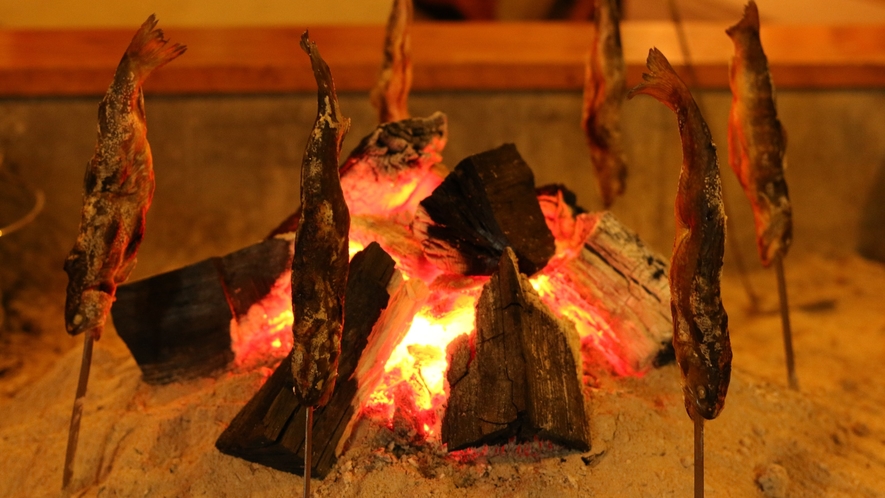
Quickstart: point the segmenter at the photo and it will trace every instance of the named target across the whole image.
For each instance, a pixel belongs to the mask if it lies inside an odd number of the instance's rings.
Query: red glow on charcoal
[[[488,277],[469,277],[443,274],[426,259],[408,224],[417,202],[427,196],[441,181],[442,175],[429,174],[426,169],[420,172],[407,172],[396,178],[395,185],[378,185],[379,179],[369,181],[360,174],[342,180],[352,211],[349,251],[351,258],[372,242],[378,242],[394,260],[403,280],[416,279],[428,284],[431,294],[411,321],[403,340],[395,347],[384,365],[380,380],[361,408],[361,413],[394,429],[424,440],[439,440],[442,420],[449,393],[446,375],[448,367],[447,347],[456,337],[474,332],[477,300]],[[623,375],[640,375],[619,354],[623,346],[603,308],[591,302],[577,291],[567,269],[568,264],[578,256],[589,228],[583,215],[575,216],[560,193],[539,197],[548,226],[554,234],[557,244],[557,254],[542,271],[529,279],[542,300],[556,316],[573,321],[582,342],[585,366],[595,359],[589,357],[598,351],[616,373]],[[246,319],[234,324],[239,333],[235,335],[234,348],[239,362],[271,355],[278,357],[291,349],[292,339],[291,329],[292,323],[290,275],[286,274],[277,284],[271,294],[251,309]]]
[[[235,354],[237,364],[242,365],[263,361],[268,357],[279,357],[291,350],[293,339],[291,328],[294,319],[291,304],[291,288],[290,273],[285,273],[275,283],[270,293],[259,302],[251,306],[247,314],[238,321],[233,319],[231,325],[232,348]]]
[[[348,251],[349,249],[349,259],[353,259],[354,255],[361,251],[365,248],[364,244],[351,238],[348,240],[349,244]]]
[[[561,271],[562,265],[550,264],[538,274],[532,277],[530,281],[542,300],[557,316],[568,319],[574,323],[584,346],[588,344],[603,355],[616,373],[626,376],[641,376],[641,372],[634,371],[618,353],[621,340],[612,328],[603,311],[579,295],[569,281],[566,273]]]
[[[405,337],[392,353],[384,368],[385,372],[379,385],[371,395],[365,408],[367,412],[386,416],[387,420],[392,424],[403,415],[402,410],[421,423],[415,425],[427,439],[438,438],[442,411],[448,395],[445,377],[448,366],[445,347],[457,336],[472,333],[474,329],[475,306],[478,293],[461,294],[452,289],[443,289],[432,293],[429,303],[417,313]]]

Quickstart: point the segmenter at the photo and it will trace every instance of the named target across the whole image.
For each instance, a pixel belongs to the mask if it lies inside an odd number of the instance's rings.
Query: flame
[[[395,234],[390,243],[399,244],[398,250],[388,250],[405,280],[417,278],[433,282],[427,303],[414,317],[404,339],[394,350],[385,364],[381,380],[361,410],[362,414],[383,419],[390,427],[403,428],[425,440],[438,440],[449,387],[446,378],[448,366],[447,347],[457,336],[474,334],[476,304],[487,277],[440,276],[439,269],[428,269],[419,248],[417,254],[404,242],[413,235],[408,225],[419,200],[427,196],[442,180],[442,175],[429,174],[425,177],[411,173],[398,178],[396,188],[386,189],[357,175],[352,179],[342,178],[352,212],[363,217],[364,230],[358,230],[352,223],[349,244],[350,259],[377,238],[371,227],[382,222],[390,223],[386,231]],[[616,372],[625,375],[636,374],[618,354],[621,346],[603,309],[576,291],[563,267],[577,254],[588,228],[582,215],[574,216],[566,205],[561,192],[556,196],[540,200],[546,219],[557,240],[557,254],[540,273],[530,278],[531,285],[556,316],[573,321],[582,342],[582,351],[599,350]],[[270,296],[254,306],[238,325],[241,330],[234,347],[238,359],[290,351],[292,344],[291,328],[293,320],[289,275],[285,274],[276,285]],[[384,240],[376,240],[388,249]],[[376,220],[371,215],[382,217]]]
[[[471,334],[474,329],[477,293],[460,294],[453,299],[444,295],[449,290],[442,290],[432,295],[429,303],[418,312],[403,340],[394,350],[384,367],[385,372],[379,385],[371,395],[365,410],[372,413],[384,415],[391,424],[397,409],[407,409],[420,424],[417,428],[427,440],[438,437],[441,414],[448,396],[446,377],[448,366],[446,348],[453,339],[463,334]]]
[[[530,278],[530,282],[545,304],[560,318],[565,318],[573,322],[583,345],[599,351],[617,374],[625,376],[640,376],[642,372],[637,372],[619,354],[622,347],[620,339],[612,327],[611,319],[607,317],[603,310],[574,290],[565,273],[561,271],[563,265],[553,264],[544,268],[541,272]]]
[[[349,246],[348,247],[349,255],[349,259],[352,259],[356,254],[364,249],[365,245],[359,241],[352,239],[354,238],[349,238],[348,241]]]

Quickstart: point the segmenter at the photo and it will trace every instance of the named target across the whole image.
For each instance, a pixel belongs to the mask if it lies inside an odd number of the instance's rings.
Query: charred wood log
[[[530,276],[543,268],[555,252],[555,242],[536,198],[533,173],[512,144],[505,144],[498,148],[471,156],[461,161],[455,169],[432,194],[421,202],[413,224],[413,230],[422,243],[426,257],[443,271],[468,275],[490,275],[496,271],[500,257],[506,247],[511,246],[519,260],[520,270]]]
[[[646,371],[667,348],[672,339],[672,325],[669,306],[670,293],[667,275],[668,266],[664,258],[648,248],[635,233],[624,226],[609,211],[578,215],[575,219],[583,232],[583,244],[577,247],[574,253],[553,263],[543,272],[550,280],[551,287],[561,294],[550,299],[568,299],[567,291],[578,296],[577,304],[600,317],[606,323],[587,337],[596,349],[602,352],[617,373],[624,375],[633,375]]]
[[[441,163],[441,153],[447,142],[447,118],[443,113],[437,112],[426,118],[412,118],[382,124],[361,140],[339,169],[341,185],[351,216],[375,216],[395,220],[404,225],[410,222],[420,201],[430,195],[448,173],[448,169]],[[296,231],[301,214],[300,208],[269,233],[268,238]]]
[[[247,314],[250,307],[265,297],[279,278],[290,271],[293,241],[278,238],[268,240],[222,257],[215,257],[175,270],[121,286],[117,290],[117,299],[112,308],[112,317],[117,332],[129,348],[141,370],[145,382],[159,384],[206,375],[228,363],[234,356],[231,346],[231,319],[238,320]]]
[[[590,448],[589,419],[581,384],[581,356],[577,333],[570,322],[556,318],[533,289],[527,278],[520,274],[513,251],[507,248],[500,261],[498,271],[484,288],[477,306],[476,331],[470,339],[464,338],[452,343],[449,349],[449,367],[447,378],[451,387],[450,395],[442,426],[442,439],[450,450],[501,442],[513,437],[528,439],[537,436],[581,450]]]
[[[401,218],[404,223],[409,222],[421,200],[430,195],[448,173],[447,169],[441,164],[441,154],[447,140],[447,119],[443,113],[437,112],[426,118],[412,118],[382,124],[364,138],[351,153],[340,169],[341,181],[347,203],[352,215],[377,215],[392,218]]]
[[[354,424],[363,401],[360,392],[371,392],[374,386],[362,372],[364,361],[382,368],[391,351],[408,329],[412,317],[426,297],[426,290],[420,282],[412,280],[405,282],[394,268],[394,261],[376,244],[372,244],[355,256],[351,262],[346,298],[345,320],[342,341],[342,353],[339,359],[339,379],[327,405],[316,409],[313,430],[312,475],[322,478],[329,472],[340,454]],[[223,453],[291,473],[304,474],[304,459],[305,407],[300,405],[294,395],[290,361],[283,360],[261,388],[237,415],[216,442],[216,447]]]

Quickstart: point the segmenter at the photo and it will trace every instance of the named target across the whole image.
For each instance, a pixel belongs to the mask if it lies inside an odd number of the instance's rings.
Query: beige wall
[[[0,0],[0,27],[34,28],[77,27],[129,27],[140,24],[150,13],[155,13],[164,26],[237,26],[282,25],[363,24],[383,24],[386,20],[392,0]]]

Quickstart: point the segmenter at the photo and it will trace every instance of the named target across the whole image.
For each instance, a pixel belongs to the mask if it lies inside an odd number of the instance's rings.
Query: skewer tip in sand
[[[311,406],[306,408],[305,439],[304,470],[303,480],[304,478],[303,497],[306,498],[310,498],[311,494],[311,481],[312,459],[312,432],[314,408]]]
[[[783,254],[777,254],[774,260],[775,271],[776,271],[782,326],[788,382],[790,389],[799,391],[799,385],[795,370],[795,365],[789,309],[783,260]]]
[[[65,490],[69,487],[72,477],[81,421],[91,366],[95,329],[91,329],[84,332],[84,345],[78,382],[71,418],[64,466],[63,471],[63,482],[62,489]]]

